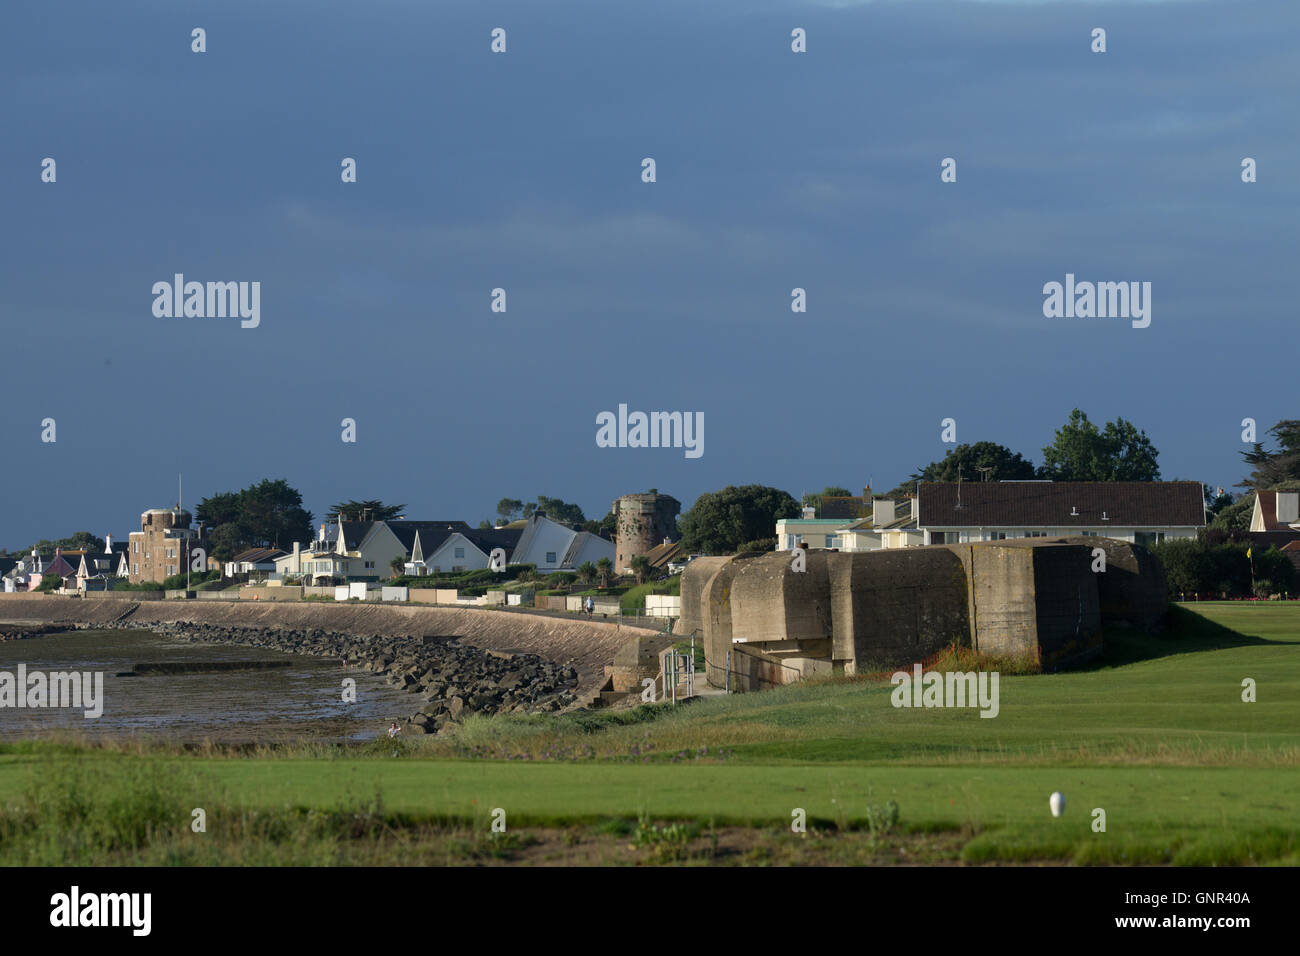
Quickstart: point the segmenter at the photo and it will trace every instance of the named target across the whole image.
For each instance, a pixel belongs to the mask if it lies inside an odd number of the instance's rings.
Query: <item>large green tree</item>
[[[773,536],[777,519],[798,517],[800,510],[799,503],[788,493],[779,489],[757,485],[729,486],[716,492],[702,494],[689,511],[683,514],[679,522],[683,548],[688,552],[723,554],[733,552],[743,543]]]
[[[53,553],[57,548],[66,551],[84,550],[93,553],[103,554],[105,549],[105,540],[85,531],[79,531],[68,537],[55,540],[42,539],[28,548],[16,553],[26,554],[34,550],[42,554]]]
[[[497,504],[497,514],[503,522],[509,522],[514,520],[519,516],[522,511],[524,503],[521,499],[501,498]]]
[[[1072,410],[1066,425],[1056,431],[1054,442],[1043,449],[1044,462],[1039,477],[1057,481],[1159,481],[1158,452],[1146,434],[1120,416],[1100,429],[1078,408]]]
[[[403,514],[407,504],[387,505],[376,499],[348,500],[334,505],[326,515],[326,519],[332,521],[342,515],[344,521],[383,521],[396,519]]]
[[[1238,485],[1242,487],[1264,490],[1277,490],[1279,486],[1293,482],[1300,482],[1300,420],[1282,420],[1266,432],[1275,437],[1280,447],[1276,450],[1266,450],[1261,443],[1255,443],[1251,452],[1242,452],[1243,459],[1252,469],[1251,474]]]
[[[312,540],[312,514],[303,508],[301,494],[283,479],[267,479],[236,492],[220,493],[201,500],[195,510],[195,517],[204,523],[210,535],[213,556],[227,561],[240,551],[253,547],[290,547],[294,540]]]
[[[1033,463],[1005,446],[993,442],[981,441],[971,444],[961,444],[948,451],[944,458],[930,463],[915,471],[907,481],[886,493],[886,497],[896,498],[915,493],[916,483],[920,481],[936,482],[968,481],[1022,480],[1035,478],[1037,474]],[[984,473],[981,468],[990,469]]]

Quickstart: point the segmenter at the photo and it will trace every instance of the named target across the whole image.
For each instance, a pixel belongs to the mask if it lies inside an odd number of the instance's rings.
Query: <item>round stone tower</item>
[[[624,495],[613,503],[613,511],[616,518],[615,537],[616,550],[615,567],[616,573],[630,569],[632,559],[663,543],[674,531],[676,517],[681,509],[680,502],[671,496],[659,494],[653,490],[648,493]]]

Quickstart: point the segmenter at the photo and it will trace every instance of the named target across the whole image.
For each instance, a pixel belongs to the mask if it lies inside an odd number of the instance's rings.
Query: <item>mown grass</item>
[[[897,803],[899,843],[856,843],[850,857],[878,862],[917,857],[967,863],[1060,862],[1086,865],[1296,863],[1300,856],[1300,606],[1210,604],[1174,609],[1166,637],[1108,633],[1106,658],[1084,671],[1001,677],[998,718],[980,718],[978,710],[893,708],[884,679],[843,679],[632,711],[469,719],[453,739],[376,740],[358,747],[321,742],[234,748],[115,741],[93,746],[70,739],[0,745],[0,862],[334,862],[500,862],[529,857],[528,833],[561,826],[623,838],[645,819],[684,826],[656,845],[664,863],[714,858],[735,834],[705,840],[705,826],[742,828],[753,837],[727,857],[734,862],[809,862],[840,859],[831,835],[869,832],[874,808]],[[489,812],[500,806],[508,816],[512,840],[486,844]],[[796,845],[786,841],[793,812],[802,809],[817,837]],[[209,808],[209,834],[189,834],[189,813],[195,805]],[[1056,789],[1068,796],[1065,817],[1050,818],[1046,798]],[[1258,702],[1243,703],[1241,681],[1256,681]],[[1106,833],[1091,830],[1096,808],[1106,810]]]

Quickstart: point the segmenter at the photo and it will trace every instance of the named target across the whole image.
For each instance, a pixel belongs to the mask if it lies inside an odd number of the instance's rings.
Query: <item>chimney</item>
[[[105,548],[107,554],[112,554],[112,540],[111,535],[105,535]]]
[[[815,509],[812,507],[804,507],[802,510],[802,518],[805,520],[811,520],[815,518]]]

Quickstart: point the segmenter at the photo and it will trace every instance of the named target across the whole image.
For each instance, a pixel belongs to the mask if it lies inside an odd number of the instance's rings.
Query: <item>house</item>
[[[1300,532],[1300,491],[1261,491],[1256,494],[1249,531],[1253,533],[1266,532]]]
[[[822,496],[820,500],[819,516],[824,519],[856,520],[872,516],[873,504],[870,487],[865,487],[862,496]]]
[[[225,563],[223,573],[227,578],[247,574],[254,578],[264,579],[277,571],[276,560],[286,556],[287,552],[277,548],[252,548],[238,554],[230,561]]]
[[[496,528],[451,531],[437,539],[424,532],[420,533],[412,559],[406,566],[406,573],[419,575],[446,571],[457,572],[488,568],[493,551],[499,548],[504,552],[506,564],[510,562],[523,532],[523,528]]]
[[[533,564],[541,574],[562,570],[573,570],[589,561],[594,564],[607,557],[613,563],[615,556],[615,544],[607,539],[551,520],[538,510],[524,524],[521,535],[509,563],[514,564]]]
[[[1194,538],[1205,525],[1204,490],[1200,482],[1060,482],[1023,480],[990,482],[921,482],[916,501],[916,527],[924,544],[962,543],[1016,538],[1071,536],[1104,536],[1147,546],[1169,539]]]
[[[83,553],[78,563],[76,575],[76,586],[79,591],[111,590],[116,580],[129,578],[128,543],[122,543],[115,546],[110,536],[105,536],[105,552],[101,554]]]
[[[675,542],[666,539],[662,542],[643,554],[650,568],[655,571],[668,569],[669,565],[679,562],[684,557],[680,540]]]
[[[192,514],[177,507],[172,509],[151,509],[141,514],[141,530],[129,534],[129,576],[132,584],[149,581],[160,582],[189,568],[194,550],[206,547],[200,530],[191,529]]]
[[[36,552],[17,559],[13,566],[7,568],[0,577],[3,584],[3,592],[8,593],[25,592],[32,586],[30,580],[33,570],[40,564],[40,557]]]
[[[1300,568],[1300,492],[1268,491],[1257,491],[1249,530],[1249,535],[1252,547],[1260,550],[1275,547],[1281,550]]]
[[[872,501],[872,517],[852,522],[844,526],[837,534],[843,543],[841,549],[850,552],[870,551],[893,548],[917,546],[925,543],[923,533],[917,524],[917,498],[911,498],[901,501],[890,499],[877,499]]]
[[[379,574],[375,557],[363,557],[362,544],[380,522],[371,521],[357,522],[339,520],[332,525],[322,524],[316,537],[305,551],[296,542],[293,552],[274,559],[275,571],[282,579],[285,574],[300,574],[314,584],[346,580],[378,579]],[[400,550],[401,545],[394,540],[392,545]]]
[[[776,550],[794,550],[805,544],[811,549],[840,549],[844,543],[840,534],[848,522],[843,518],[815,518],[813,508],[803,508],[803,517],[778,520],[776,526]]]
[[[29,590],[37,587],[50,576],[58,576],[62,582],[61,587],[71,590],[77,589],[77,574],[84,552],[71,552],[66,554],[56,547],[53,557],[47,562],[43,561],[41,569],[33,574],[33,578],[40,578],[31,583]]]
[[[401,558],[404,564],[410,564],[412,552],[418,545],[435,550],[452,533],[473,531],[464,521],[395,521],[337,521],[332,525],[322,524],[316,539],[304,550],[296,543],[293,552],[276,560],[276,573],[280,575],[300,575],[315,583],[343,580],[354,581],[377,581],[391,576],[394,559]]]

